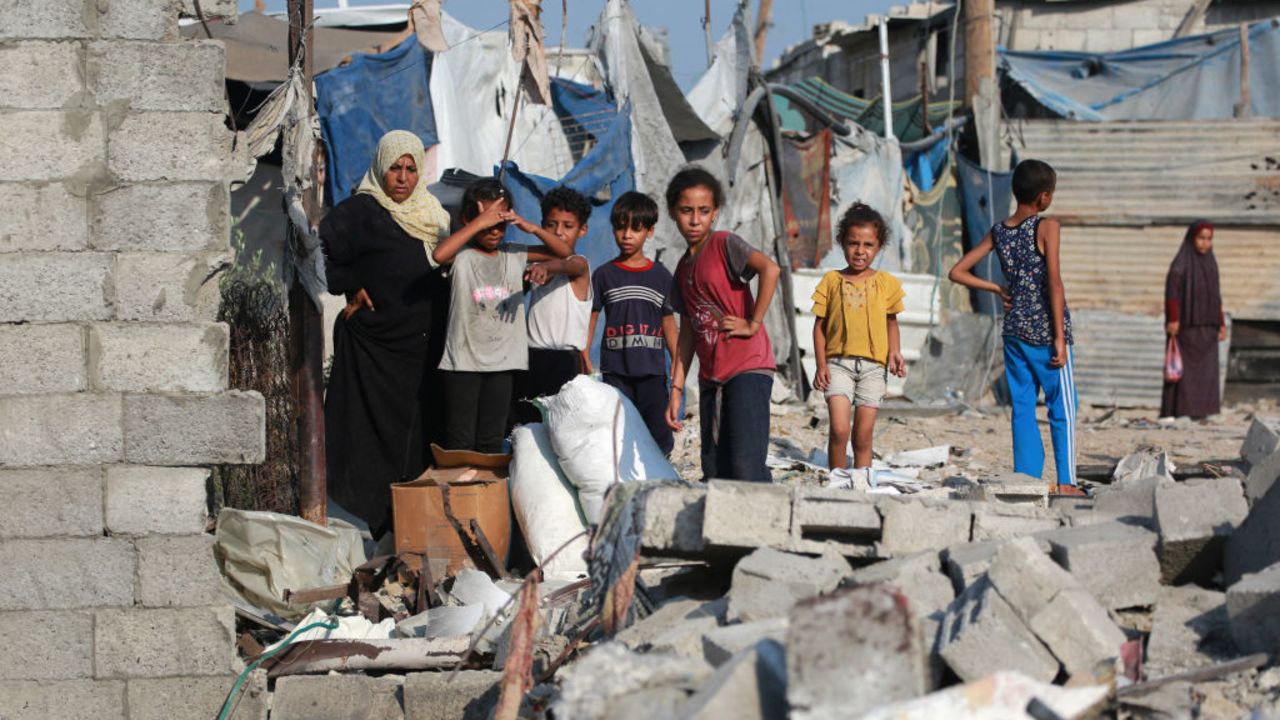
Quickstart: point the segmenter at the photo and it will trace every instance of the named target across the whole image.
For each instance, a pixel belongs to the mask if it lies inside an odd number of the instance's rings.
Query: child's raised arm
[[[508,211],[503,214],[502,219],[510,222],[523,231],[537,237],[546,245],[546,249],[534,247],[528,248],[529,262],[540,262],[571,257],[573,250],[569,243],[563,241],[553,233],[525,219],[513,211]],[[583,267],[585,272],[586,264],[584,260]]]
[[[1001,296],[1007,309],[1010,305],[1011,299],[1005,288],[992,282],[981,279],[972,273],[972,268],[995,248],[989,232],[979,244],[965,254],[949,272],[948,279],[953,282],[971,288],[991,292]]]
[[[503,221],[501,216],[505,209],[505,200],[499,199],[486,207],[483,202],[479,203],[480,213],[456,232],[438,244],[432,253],[432,260],[438,265],[449,264],[474,236],[487,229]]]
[[[1045,218],[1038,224],[1038,233],[1043,241],[1046,266],[1047,279],[1054,336],[1054,352],[1049,364],[1053,367],[1058,368],[1066,366],[1067,356],[1065,338],[1065,290],[1060,271],[1060,223],[1053,219]]]
[[[752,318],[746,319],[727,315],[720,320],[720,330],[728,332],[731,337],[752,337],[761,328],[770,303],[775,292],[781,272],[778,264],[759,251],[752,251],[747,260],[747,267],[759,276],[758,293]]]

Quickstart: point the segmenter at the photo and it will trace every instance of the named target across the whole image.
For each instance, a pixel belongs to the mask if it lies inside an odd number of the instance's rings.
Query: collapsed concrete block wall
[[[205,522],[211,464],[261,462],[264,454],[263,399],[228,389],[228,330],[215,320],[218,300],[217,271],[228,259],[231,135],[224,126],[224,50],[220,43],[182,41],[177,30],[179,14],[193,10],[189,0],[17,0],[0,11],[0,267],[0,647],[0,718],[80,718],[207,717],[214,714],[237,672],[233,611],[222,596]],[[203,2],[206,14],[236,13],[234,1]]]

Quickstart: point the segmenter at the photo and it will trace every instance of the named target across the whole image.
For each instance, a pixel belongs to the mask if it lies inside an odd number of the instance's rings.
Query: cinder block
[[[686,702],[678,690],[676,700],[678,715],[674,712],[637,715],[633,717],[677,717],[681,720],[719,720],[723,718],[734,718],[745,720],[787,717],[788,673],[786,651],[778,641],[766,639],[754,644],[724,663]],[[650,703],[648,712],[652,713],[656,708]],[[616,713],[616,705],[609,708]]]
[[[240,464],[261,463],[265,456],[265,403],[260,393],[233,391],[218,394],[173,396],[145,395],[127,395],[124,400],[125,460],[140,464],[192,465],[221,463]]]
[[[92,34],[93,27],[87,23],[82,0],[49,0],[45,2],[7,2],[0,16],[0,38],[44,38],[57,39],[86,37]]]
[[[99,42],[90,45],[88,56],[89,75],[96,102],[102,106],[120,101],[133,110],[220,113],[224,111],[225,52],[221,41],[188,40],[179,43],[161,44],[146,42]]]
[[[88,246],[87,200],[72,194],[61,182],[35,186],[19,183],[0,183],[0,252],[82,250]]]
[[[1046,534],[1054,561],[1069,571],[1083,587],[1107,607],[1113,609],[1152,605],[1159,596],[1160,567],[1155,551],[1158,536],[1143,528],[1116,522],[1109,522],[1083,527],[1065,528]]]
[[[236,0],[211,0],[200,3],[200,8],[206,18],[212,18],[219,17],[226,18],[233,24],[238,17],[238,8]],[[180,0],[180,12],[183,17],[198,17],[193,0]]]
[[[1228,589],[1226,596],[1227,609],[1233,638],[1239,651],[1243,653],[1276,653],[1280,645],[1280,562],[1257,573],[1246,575]]]
[[[1246,574],[1258,572],[1280,560],[1280,483],[1275,483],[1262,498],[1255,503],[1244,521],[1227,539],[1223,572],[1225,585],[1229,587]]]
[[[703,548],[703,520],[705,512],[707,491],[705,487],[684,487],[666,485],[656,488],[646,495],[645,506],[645,519],[642,546],[647,550],[663,553],[700,552]]]
[[[1013,670],[1043,682],[1049,682],[1057,675],[1059,663],[1018,617],[985,577],[974,582],[956,599],[944,618],[938,637],[939,653],[950,668],[964,681],[971,682],[1002,670]]]
[[[215,320],[220,300],[218,275],[227,258],[221,254],[138,253],[119,253],[114,278],[117,320],[172,321]]]
[[[100,36],[106,38],[154,40],[177,39],[177,22],[180,6],[175,0],[113,0],[108,4],[98,5],[98,27]]]
[[[1114,28],[1119,29],[1142,30],[1158,30],[1160,26],[1160,8],[1156,6],[1144,6],[1140,4],[1133,4],[1116,10],[1114,14]]]
[[[449,673],[436,672],[412,673],[406,676],[403,690],[405,720],[487,720],[497,702],[501,672],[482,670],[459,671],[450,682]]]
[[[98,172],[104,162],[105,132],[101,117],[93,111],[77,110],[0,112],[0,177],[7,181],[54,181]]]
[[[153,536],[141,538],[136,541],[138,553],[138,599],[144,607],[167,607],[213,605],[221,601],[221,575],[213,555],[213,537],[209,535],[187,536]]]
[[[160,324],[119,323],[92,325],[89,332],[90,356],[93,362],[93,384],[98,389],[131,392],[218,392],[226,389],[228,382],[229,329],[224,323]]]
[[[882,585],[867,585],[840,592],[832,596],[801,602],[791,610],[787,642],[787,695],[793,719],[855,717],[886,703],[913,698],[923,694],[927,686],[926,650],[922,645],[917,621],[898,593]]]
[[[713,629],[702,636],[703,658],[712,665],[718,667],[724,664],[736,655],[750,648],[763,640],[769,639],[785,644],[789,621],[785,616],[758,621],[734,624]]]
[[[999,502],[980,504],[975,507],[973,523],[973,540],[1010,539],[1060,527],[1062,523],[1061,516],[1055,510],[1027,504],[1007,504]]]
[[[83,77],[83,64],[78,44],[71,42],[23,41],[0,46],[0,66],[6,69],[0,77],[0,106],[18,109],[57,109],[79,103],[84,88]],[[14,12],[9,7],[4,12]]]
[[[43,253],[0,253],[0,322],[21,322],[99,320],[109,319],[112,314],[112,257],[106,253]]]
[[[1030,617],[1029,627],[1062,663],[1068,674],[1090,677],[1098,663],[1119,657],[1121,645],[1126,641],[1125,635],[1110,618],[1106,610],[1085,590],[1078,588],[1062,591]]]
[[[1156,518],[1160,535],[1159,551],[1163,581],[1169,584],[1183,584],[1189,582],[1208,583],[1222,567],[1226,537],[1245,519],[1249,512],[1240,481],[1231,477],[1195,479],[1172,485],[1158,485],[1155,496]]]
[[[405,716],[399,697],[403,679],[395,677],[372,677],[364,675],[337,675],[326,676],[294,676],[277,679],[272,701],[272,714],[284,718],[306,718],[310,720],[351,720],[357,718],[396,720]]]
[[[1277,449],[1260,461],[1251,465],[1244,483],[1246,498],[1251,505],[1261,499],[1276,483],[1277,479],[1280,479],[1280,449]]]
[[[103,678],[132,678],[210,675],[219,676],[239,672],[240,664],[234,653],[234,619],[232,609],[228,606],[207,608],[105,610],[96,612],[94,640],[96,676]]]
[[[79,394],[0,397],[0,465],[18,466],[31,465],[72,465],[119,461],[123,448],[121,421],[121,400],[118,395]]]
[[[986,573],[999,547],[1006,541],[998,540],[988,540],[954,545],[946,548],[941,552],[940,556],[944,570],[950,578],[957,593],[961,592],[978,578]]]
[[[105,506],[106,526],[113,534],[132,535],[161,534],[184,535],[204,532],[207,518],[209,470],[198,468],[111,466],[106,470],[106,489]]]
[[[134,602],[135,556],[132,544],[125,540],[101,537],[28,540],[11,540],[0,544],[0,610],[63,609],[131,606]]]
[[[127,694],[130,720],[207,720],[220,710],[235,682],[235,675],[203,677],[175,677],[156,679],[135,679],[127,681]],[[268,693],[264,671],[255,671],[244,683],[228,720],[266,720],[268,712]]]
[[[1244,461],[1252,465],[1261,462],[1277,450],[1280,446],[1280,418],[1270,417],[1268,418],[1255,418],[1251,423],[1241,447],[1241,456]]]
[[[77,325],[63,324],[25,325],[0,325],[0,392],[7,394],[40,394],[77,392],[87,388],[87,380],[84,329]]]
[[[0,538],[32,538],[62,536],[101,536],[103,529],[103,497],[101,473],[96,467],[64,468],[0,469],[0,492],[5,499],[0,505]]]
[[[848,562],[838,555],[830,554],[815,558],[792,554],[769,548],[760,548],[738,562],[734,569],[729,594],[728,621],[748,622],[786,615],[797,601],[827,593],[835,589],[850,570]]]
[[[1164,587],[1151,617],[1151,628],[1146,649],[1146,672],[1149,677],[1161,677],[1205,666],[1237,656],[1239,652],[1232,642],[1225,593],[1205,589],[1195,585],[1185,585],[1178,587]]]
[[[785,486],[761,483],[721,480],[713,480],[708,483],[708,488],[703,526],[703,538],[706,545],[713,546],[754,548],[759,547],[786,547],[790,540],[790,527],[792,504],[790,489]]]
[[[54,718],[61,720],[125,720],[125,689],[123,681],[98,681],[85,679],[54,682],[16,681],[0,681],[0,716],[8,720],[47,720]]]
[[[880,505],[883,521],[883,529],[879,548],[881,553],[888,556],[895,556],[940,549],[959,543],[965,543],[971,540],[972,512],[968,503],[958,502],[885,499]]]
[[[0,641],[5,650],[0,656],[0,680],[57,680],[93,677],[93,620],[91,612],[74,612],[29,611],[25,612],[0,612]],[[3,707],[4,694],[0,692],[0,707]],[[0,711],[0,717],[11,717]]]
[[[181,181],[219,180],[228,177],[228,159],[231,155],[231,133],[225,128],[221,116],[212,113],[174,112],[145,112],[130,114],[109,134],[108,166],[122,181],[133,182],[162,180]]]
[[[875,505],[867,495],[840,489],[797,487],[793,492],[793,503],[791,525],[791,549],[800,552],[822,552],[828,544],[846,555],[869,556],[875,553],[875,542],[881,535],[881,519]]]
[[[1108,519],[1121,520],[1130,524],[1136,524],[1155,529],[1155,494],[1158,486],[1169,484],[1167,480],[1154,476],[1123,483],[1120,487],[1100,487],[1095,492],[1094,515]]]
[[[701,634],[717,627],[724,618],[728,604],[724,598],[710,602],[687,598],[677,598],[662,605],[651,614],[617,634],[615,640],[633,649],[652,648],[664,642],[669,646],[672,640],[692,640],[684,644],[694,653],[683,653],[689,656],[702,656]]]
[[[1031,618],[1060,592],[1079,587],[1078,582],[1065,570],[1044,554],[1035,540],[1031,538],[1021,538],[1004,543],[994,556],[987,574],[990,582],[1024,622],[1029,622]]]
[[[1088,31],[1085,38],[1085,52],[1113,52],[1133,48],[1133,30],[1127,29],[1105,29],[1107,26],[1100,26]]]
[[[229,196],[223,183],[169,183],[157,185],[132,185],[115,188],[93,196],[94,205],[93,246],[101,250],[183,252],[225,249],[228,243]],[[139,222],[140,213],[145,213],[146,222]]]

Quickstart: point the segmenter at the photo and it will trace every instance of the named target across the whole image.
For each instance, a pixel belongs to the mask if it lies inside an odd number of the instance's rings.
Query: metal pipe
[[[884,135],[885,139],[894,137],[892,91],[891,93],[888,35],[888,16],[882,16],[879,25],[879,36],[882,91],[881,95],[884,119]]]

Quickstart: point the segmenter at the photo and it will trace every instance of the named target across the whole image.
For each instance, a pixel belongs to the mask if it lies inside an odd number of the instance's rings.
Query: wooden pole
[[[771,21],[772,0],[759,0],[758,16],[756,29],[754,35],[754,39],[757,64],[763,67],[765,47],[768,31]]]
[[[299,455],[297,459],[300,487],[300,516],[319,525],[327,525],[327,490],[323,401],[323,317],[296,276],[289,289],[289,365],[292,393],[291,425],[298,441]],[[288,0],[290,68],[301,57],[306,103],[312,104],[313,48],[313,0]],[[320,212],[314,176],[311,185],[304,191],[302,203],[308,222],[315,222]],[[310,232],[310,228],[291,228],[290,241],[298,245],[298,234]]]
[[[963,0],[963,7],[965,23],[965,105],[971,107],[977,95],[983,78],[990,78],[994,83],[995,69],[993,49],[993,24],[994,4],[993,0]]]
[[[1235,118],[1247,118],[1251,116],[1250,48],[1248,23],[1241,23],[1239,27],[1240,53],[1240,99],[1235,108]]]
[[[711,27],[711,13],[710,0],[704,0],[704,17],[702,21],[704,30],[708,68],[712,65],[714,54]]]

